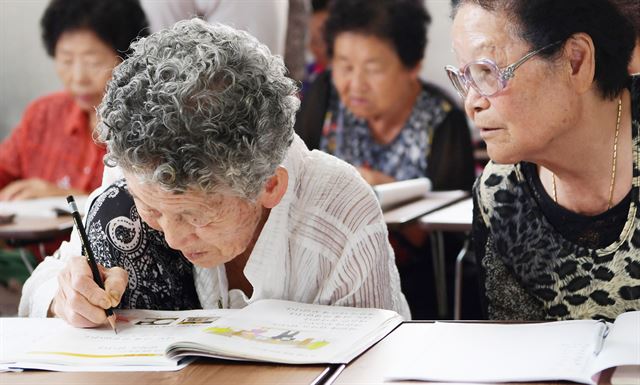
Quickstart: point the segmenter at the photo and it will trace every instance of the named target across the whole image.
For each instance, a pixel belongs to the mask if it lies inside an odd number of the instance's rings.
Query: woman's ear
[[[414,67],[409,69],[409,71],[412,77],[417,80],[418,79],[419,79],[423,61],[422,59],[421,61],[417,63]]]
[[[593,41],[589,35],[585,33],[576,33],[569,38],[565,43],[564,50],[564,54],[570,67],[570,80],[577,92],[581,93],[589,91],[594,87],[595,69],[595,49]]]
[[[628,67],[630,75],[631,74],[640,74],[640,37],[636,40],[636,44],[634,50],[633,49],[631,60]]]
[[[288,172],[283,166],[278,166],[275,171],[274,175],[269,178],[259,196],[258,201],[264,207],[270,209],[276,206],[281,200],[287,190],[288,184]]]

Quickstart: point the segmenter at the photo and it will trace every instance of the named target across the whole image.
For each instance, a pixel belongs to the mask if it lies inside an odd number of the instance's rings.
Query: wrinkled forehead
[[[452,40],[453,50],[458,60],[462,64],[483,58],[491,59],[498,63],[504,63],[511,52],[521,52],[526,45],[522,40],[518,38],[516,25],[510,21],[505,13],[487,11],[479,6],[471,4],[465,4],[459,8],[453,21],[452,30]]]
[[[194,187],[182,192],[170,191],[164,188],[158,183],[151,180],[144,176],[138,175],[131,172],[123,171],[130,194],[138,201],[150,206],[164,207],[181,206],[206,207],[212,209],[219,208],[229,203],[230,195],[220,192],[206,192],[200,189]]]

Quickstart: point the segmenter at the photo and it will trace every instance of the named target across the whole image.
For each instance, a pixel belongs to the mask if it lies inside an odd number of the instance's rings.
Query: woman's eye
[[[341,64],[337,66],[337,70],[338,70],[343,73],[347,73],[351,72],[353,68],[351,65],[347,64]]]
[[[208,219],[202,218],[191,218],[189,221],[193,226],[198,227],[204,227],[209,225],[213,223],[213,221]]]
[[[144,215],[152,217],[158,217],[160,214],[157,210],[143,207],[140,210],[143,214]]]

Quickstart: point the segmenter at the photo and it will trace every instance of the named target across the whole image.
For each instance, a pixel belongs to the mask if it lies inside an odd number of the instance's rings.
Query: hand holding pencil
[[[53,314],[63,318],[73,326],[82,327],[94,327],[109,322],[115,332],[115,316],[110,308],[117,306],[128,282],[128,273],[120,267],[106,268],[97,264],[89,247],[83,247],[86,257],[77,256],[69,259],[58,277],[59,286],[58,291],[50,308]],[[74,216],[79,235],[84,245],[88,245],[88,240],[76,209]]]

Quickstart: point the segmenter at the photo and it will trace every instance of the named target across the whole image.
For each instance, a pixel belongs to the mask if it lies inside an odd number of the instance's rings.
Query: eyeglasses
[[[482,59],[469,63],[460,69],[450,65],[445,66],[445,70],[454,87],[462,98],[465,99],[471,86],[481,95],[487,97],[494,95],[506,87],[507,83],[514,75],[515,70],[529,59],[545,50],[563,42],[557,41],[536,50],[529,52],[517,61],[503,68],[499,68],[495,62],[489,59]]]

